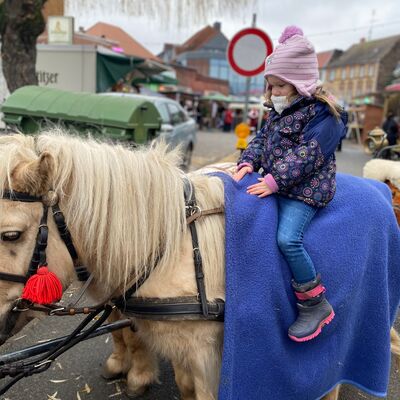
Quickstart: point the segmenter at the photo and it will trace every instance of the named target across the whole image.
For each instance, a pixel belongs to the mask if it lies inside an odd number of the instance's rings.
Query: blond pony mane
[[[185,232],[185,220],[182,173],[177,167],[180,155],[175,151],[169,152],[166,145],[160,144],[152,148],[128,149],[121,145],[111,145],[91,139],[84,139],[53,130],[34,137],[21,135],[0,136],[0,188],[13,187],[13,179],[12,172],[19,164],[38,160],[41,154],[48,152],[53,158],[52,168],[49,172],[49,185],[60,197],[60,205],[86,264],[94,273],[98,282],[102,282],[104,287],[114,289],[122,284],[126,285],[134,280],[157,263],[157,270],[178,259],[181,249],[182,239]]]

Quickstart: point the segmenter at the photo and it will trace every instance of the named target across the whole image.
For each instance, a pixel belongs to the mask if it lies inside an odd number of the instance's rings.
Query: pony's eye
[[[21,235],[21,232],[17,231],[11,231],[7,232],[3,232],[0,236],[1,240],[4,241],[15,241],[19,239]]]

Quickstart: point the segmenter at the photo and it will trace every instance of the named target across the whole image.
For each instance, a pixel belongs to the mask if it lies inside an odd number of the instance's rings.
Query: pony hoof
[[[141,396],[148,390],[148,386],[143,386],[133,389],[131,389],[127,387],[125,391],[126,395],[130,398],[133,399],[137,398]]]
[[[110,380],[123,378],[124,376],[125,375],[121,372],[112,372],[105,368],[104,367],[101,373],[101,377],[106,380]]]

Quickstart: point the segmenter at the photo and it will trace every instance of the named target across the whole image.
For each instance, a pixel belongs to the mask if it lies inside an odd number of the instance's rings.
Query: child
[[[335,177],[336,168],[334,152],[340,140],[345,134],[347,115],[318,85],[318,66],[316,54],[312,45],[303,35],[302,30],[296,27],[286,27],[274,52],[266,59],[264,75],[267,81],[266,102],[272,109],[264,127],[260,130],[240,157],[234,179],[239,181],[247,174],[262,169],[263,178],[259,178],[259,183],[247,187],[247,193],[263,198],[276,192],[279,208],[279,220],[277,236],[278,245],[290,268],[293,276],[292,285],[298,301],[297,306],[299,314],[296,321],[289,327],[289,337],[296,342],[308,341],[319,335],[322,327],[334,318],[334,311],[325,297],[325,289],[310,257],[303,246],[303,235],[319,208],[326,206],[333,198],[336,186]]]

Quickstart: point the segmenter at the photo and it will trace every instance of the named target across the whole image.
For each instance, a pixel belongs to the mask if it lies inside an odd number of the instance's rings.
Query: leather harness
[[[151,298],[131,297],[148,278],[148,273],[142,276],[121,296],[110,301],[125,314],[139,318],[158,320],[171,319],[175,320],[184,319],[199,319],[219,321],[223,321],[225,301],[219,298],[211,302],[207,300],[202,262],[196,226],[196,220],[201,217],[224,212],[224,208],[220,207],[204,211],[199,208],[196,202],[194,187],[189,179],[185,178],[184,185],[185,206],[187,222],[192,237],[193,257],[198,295],[173,298]],[[83,295],[90,281],[87,269],[79,264],[78,256],[70,233],[65,222],[65,218],[58,205],[58,198],[52,191],[49,196],[40,197],[32,196],[26,193],[10,191],[4,191],[3,199],[25,202],[42,202],[43,210],[32,258],[26,276],[8,273],[0,272],[0,280],[3,280],[25,284],[28,278],[36,273],[39,265],[46,265],[46,252],[48,237],[48,228],[47,223],[49,206],[51,207],[54,220],[61,238],[65,244],[72,258],[76,274],[79,281],[87,281],[79,297]],[[30,303],[25,300],[18,299],[12,311],[25,311],[29,309],[46,312],[50,315],[74,315],[79,313],[88,314],[98,309],[98,305],[91,307],[65,307],[54,304],[40,306]]]

